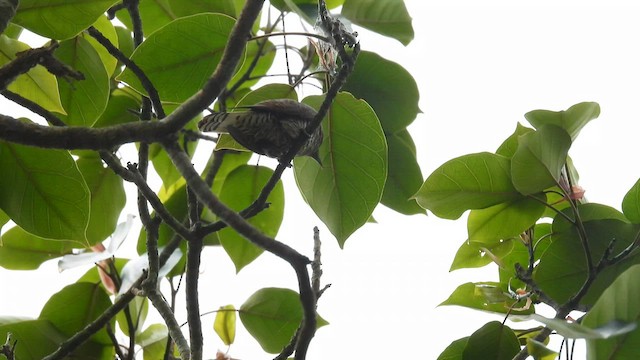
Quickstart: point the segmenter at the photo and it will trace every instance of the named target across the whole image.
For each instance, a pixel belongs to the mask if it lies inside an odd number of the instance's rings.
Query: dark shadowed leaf
[[[348,78],[342,90],[352,93],[355,97],[364,99],[375,111],[386,134],[387,133],[395,133],[404,129],[415,119],[420,110],[418,106],[419,93],[416,81],[410,73],[400,65],[392,61],[385,59],[374,52],[362,51],[358,57],[354,70]]]
[[[515,200],[495,205],[485,209],[471,210],[467,220],[468,238],[475,241],[484,242],[510,238],[518,235],[533,225],[540,217],[546,208],[544,204],[536,200],[526,197],[522,197]],[[545,194],[536,194],[537,197],[544,200]]]
[[[97,284],[81,282],[72,284],[65,287],[57,293],[51,296],[42,309],[38,319],[43,320],[48,320],[67,337],[70,337],[93,321],[107,309],[112,304],[106,292]],[[107,345],[112,343],[104,328],[91,337],[94,341]],[[114,325],[113,319],[110,325]]]
[[[470,336],[463,354],[462,360],[478,360],[482,359],[503,360],[511,360],[516,353],[521,349],[517,338],[512,330],[508,326],[504,325],[497,321],[493,321],[486,324]]]
[[[640,178],[627,193],[624,198],[622,204],[622,208],[623,212],[627,219],[633,223],[640,223]]]
[[[414,214],[424,214],[426,211],[419,206],[413,196],[421,186],[423,179],[421,171],[417,161],[415,150],[415,146],[410,135],[405,129],[400,132],[386,136],[388,148],[388,163],[389,165],[387,179],[381,201],[381,203],[390,208],[403,214],[409,215]]]
[[[368,29],[393,38],[399,41],[404,45],[408,45],[414,37],[414,33],[410,17],[403,0],[345,0],[342,10],[342,15],[346,17],[354,23]]]

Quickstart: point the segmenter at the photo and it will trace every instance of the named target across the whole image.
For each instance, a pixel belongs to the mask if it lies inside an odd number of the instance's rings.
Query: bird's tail
[[[200,120],[198,124],[198,128],[203,132],[216,132],[220,133],[223,132],[227,132],[226,126],[230,121],[226,121],[229,116],[233,114],[229,113],[223,112],[214,112],[214,113],[204,116],[202,120]]]

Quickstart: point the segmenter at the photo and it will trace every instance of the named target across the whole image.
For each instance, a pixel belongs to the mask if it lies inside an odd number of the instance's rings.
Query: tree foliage
[[[393,38],[406,45],[414,38],[411,20],[402,1],[333,0],[325,1],[284,0],[265,4],[257,0],[175,1],[77,1],[2,1],[0,47],[0,89],[3,96],[34,113],[27,120],[0,114],[0,219],[2,241],[0,265],[7,269],[34,270],[47,260],[59,258],[59,268],[98,265],[72,284],[52,295],[37,319],[2,318],[0,336],[9,335],[5,355],[21,359],[58,359],[70,356],[90,359],[132,358],[139,349],[145,359],[158,359],[170,354],[196,359],[213,356],[204,354],[198,297],[198,271],[203,246],[222,246],[239,271],[267,250],[293,266],[300,289],[260,288],[242,304],[221,306],[214,327],[224,344],[234,343],[237,311],[240,322],[267,352],[303,359],[316,328],[328,323],[314,311],[322,291],[319,252],[312,260],[276,239],[283,216],[286,195],[279,177],[292,165],[298,188],[305,200],[343,246],[351,234],[366,223],[379,202],[403,214],[425,213],[412,197],[423,181],[416,159],[415,146],[407,127],[419,113],[417,83],[403,67],[375,53],[360,50],[358,39],[349,22]],[[319,110],[313,126],[323,126],[325,139],[320,151],[322,166],[309,158],[293,158],[296,148],[273,166],[257,165],[248,152],[226,135],[213,139],[196,131],[196,123],[206,108],[232,109],[275,98],[293,98]],[[144,226],[137,240],[138,258],[122,259],[117,250],[131,228],[132,217],[122,213],[126,202],[136,202],[136,195],[124,192],[124,182],[134,183],[138,190],[138,216]],[[189,337],[184,335],[171,307],[177,293],[160,294],[158,281],[184,276]],[[190,162],[195,150],[214,139],[216,148],[200,173]],[[136,143],[137,162],[121,163],[121,145]],[[31,48],[19,35],[32,32],[50,40],[40,48]],[[164,319],[164,324],[144,323],[150,303]],[[286,80],[269,83],[259,80],[285,69],[289,72]],[[284,25],[297,22],[302,19],[304,33],[286,33]],[[291,64],[275,62],[276,53],[288,52]],[[163,182],[157,189],[147,180],[153,171]],[[313,95],[300,99],[301,88]],[[315,247],[319,250],[320,236],[315,233]]]
[[[439,359],[524,359],[530,356],[536,359],[555,359],[559,353],[546,347],[549,335],[554,332],[568,339],[584,339],[587,344],[587,357],[594,359],[624,359],[638,357],[640,353],[634,342],[640,332],[637,326],[638,304],[632,300],[637,287],[628,282],[637,275],[639,261],[637,252],[640,231],[635,210],[638,206],[637,183],[627,194],[622,203],[623,213],[605,205],[587,202],[568,153],[582,128],[600,114],[598,103],[586,102],[574,105],[563,111],[534,110],[524,115],[533,128],[518,124],[516,130],[495,152],[464,155],[443,164],[428,177],[415,196],[419,204],[441,218],[456,219],[469,210],[467,221],[468,238],[460,247],[453,262],[452,270],[497,265],[499,280],[461,284],[442,305],[455,305],[500,314],[506,319],[517,314],[518,320],[531,319],[543,324],[524,329],[517,322],[514,328],[499,322],[490,322],[469,336],[455,341],[440,355]],[[551,308],[555,314],[554,318],[545,318],[537,313],[545,306]]]

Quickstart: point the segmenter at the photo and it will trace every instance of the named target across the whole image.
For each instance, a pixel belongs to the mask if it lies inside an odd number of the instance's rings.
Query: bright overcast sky
[[[434,1],[406,0],[407,5],[414,20],[415,40],[406,48],[395,42],[360,30],[361,48],[375,51],[407,68],[417,80],[420,90],[422,112],[410,129],[417,144],[419,161],[425,177],[446,160],[469,153],[494,150],[515,128],[518,121],[526,125],[523,114],[534,109],[561,110],[581,101],[595,101],[601,104],[601,116],[585,128],[570,151],[589,200],[619,208],[623,196],[640,175],[636,154],[640,97],[640,8],[617,6],[597,6],[593,0],[585,6],[511,6],[512,1]],[[456,307],[436,308],[460,283],[497,280],[497,271],[448,271],[455,252],[466,237],[465,217],[457,221],[439,220],[434,215],[403,217],[381,207],[374,214],[378,224],[368,224],[353,235],[342,250],[309,208],[303,205],[290,172],[284,177],[285,189],[295,190],[287,194],[285,219],[278,238],[311,255],[313,226],[320,225],[323,242],[324,281],[333,285],[320,300],[319,313],[332,324],[319,330],[310,348],[309,360],[342,359],[434,359],[453,340],[470,334],[483,324],[498,317]],[[202,275],[205,291],[201,301],[202,311],[214,310],[225,303],[240,306],[248,296],[260,287],[296,287],[294,275],[287,265],[266,254],[235,276],[233,264],[218,250],[209,250],[204,253]],[[0,272],[6,290],[0,301],[1,315],[21,315],[35,317],[48,296],[65,284],[75,281],[86,269],[57,273],[56,262],[48,262],[35,272],[10,273]],[[244,360],[269,358],[249,336],[240,331],[237,344],[231,347],[231,355]],[[204,317],[207,357],[213,357],[216,348],[225,349],[212,332],[212,316]]]

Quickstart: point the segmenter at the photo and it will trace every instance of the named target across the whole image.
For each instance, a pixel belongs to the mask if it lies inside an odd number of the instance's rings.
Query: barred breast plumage
[[[204,117],[198,124],[199,129],[204,132],[228,133],[241,145],[256,153],[279,159],[287,153],[297,138],[302,135],[306,128],[313,120],[316,114],[316,110],[307,105],[291,99],[275,99],[264,101],[249,107],[247,111],[237,112],[215,112]],[[320,125],[299,150],[296,156],[310,156],[319,162],[318,149],[323,140],[323,134]]]

